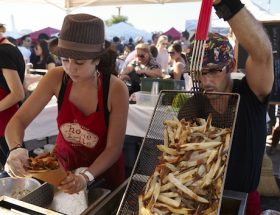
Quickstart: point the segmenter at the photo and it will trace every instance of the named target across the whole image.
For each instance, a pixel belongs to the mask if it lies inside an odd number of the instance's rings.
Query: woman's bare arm
[[[40,81],[36,89],[32,93],[29,98],[25,101],[21,107],[12,118],[7,125],[5,133],[5,137],[10,149],[16,146],[22,144],[24,136],[24,130],[31,122],[43,109],[47,104],[53,95],[57,95],[59,91],[62,76],[62,72],[57,67],[47,73]]]

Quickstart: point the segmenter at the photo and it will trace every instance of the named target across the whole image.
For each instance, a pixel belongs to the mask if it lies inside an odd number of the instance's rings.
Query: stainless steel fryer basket
[[[164,134],[164,127],[163,122],[168,119],[172,119],[175,117],[183,117],[188,119],[197,118],[204,118],[206,119],[210,112],[212,115],[212,125],[216,127],[225,128],[232,128],[232,133],[230,143],[231,144],[234,131],[235,122],[239,104],[239,94],[227,93],[204,93],[200,92],[178,91],[169,90],[167,91],[161,91],[150,122],[145,138],[143,140],[128,183],[118,210],[117,214],[131,215],[132,214],[138,214],[138,197],[150,176],[153,172],[158,162],[158,158],[161,154],[155,145],[163,144]],[[225,170],[223,183],[224,184],[226,172]],[[219,210],[221,206],[221,202],[220,200]],[[193,104],[191,105],[185,105],[187,104]]]

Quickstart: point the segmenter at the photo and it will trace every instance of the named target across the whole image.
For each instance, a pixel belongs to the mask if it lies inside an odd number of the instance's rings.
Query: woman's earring
[[[96,74],[97,78],[100,76],[100,72],[96,70]]]

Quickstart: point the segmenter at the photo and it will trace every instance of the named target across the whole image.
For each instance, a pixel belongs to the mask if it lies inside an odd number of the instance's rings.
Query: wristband
[[[230,20],[230,19],[244,7],[244,4],[239,0],[222,0],[219,4],[215,5],[213,5],[216,11],[216,13],[219,18],[223,18],[226,21]]]
[[[95,180],[95,178],[93,174],[87,169],[85,169],[81,171],[80,174],[84,176],[84,175],[88,178],[88,182],[91,182]]]

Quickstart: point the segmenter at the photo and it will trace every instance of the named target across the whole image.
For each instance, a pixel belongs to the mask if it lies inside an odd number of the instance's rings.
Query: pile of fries
[[[29,159],[29,165],[26,167],[29,172],[34,171],[43,171],[54,170],[59,168],[59,163],[54,153],[44,153],[32,158],[31,156]]]
[[[220,200],[222,196],[222,189],[225,169],[230,143],[231,129],[227,128],[219,128],[211,126],[212,118],[210,114],[207,120],[199,118],[194,121],[188,121],[175,119],[165,121],[164,140],[164,144],[156,146],[162,153],[158,164],[153,174],[148,180],[143,191],[138,197],[139,209],[139,214],[145,215],[160,214],[217,214]]]

